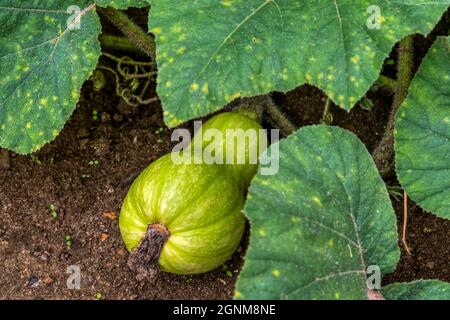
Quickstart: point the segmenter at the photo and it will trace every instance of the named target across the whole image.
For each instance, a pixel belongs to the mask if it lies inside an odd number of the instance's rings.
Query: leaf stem
[[[122,11],[111,8],[102,8],[98,7],[97,10],[104,16],[117,28],[123,33],[136,48],[146,55],[150,57],[154,60],[155,56],[155,47],[154,43],[151,38],[147,35],[145,31],[136,24]]]
[[[374,160],[382,176],[386,177],[392,169],[394,160],[394,139],[395,117],[400,106],[407,96],[412,77],[412,70],[414,54],[413,40],[413,36],[411,35],[402,40],[399,45],[398,54],[398,58],[397,79],[395,87],[395,95],[388,121],[384,134],[380,142],[374,150],[373,155]]]
[[[297,130],[297,128],[289,119],[285,114],[275,103],[271,95],[267,95],[266,111],[271,120],[277,125],[281,132],[283,136],[287,136]]]
[[[141,53],[128,38],[114,35],[104,34],[99,35],[99,39],[101,43],[103,49],[110,50],[117,50],[131,53],[135,53],[137,52]]]

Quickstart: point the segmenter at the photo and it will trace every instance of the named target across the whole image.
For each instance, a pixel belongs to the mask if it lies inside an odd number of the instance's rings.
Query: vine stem
[[[100,14],[104,16],[129,39],[132,44],[144,54],[150,57],[154,60],[155,58],[155,46],[151,38],[147,35],[145,31],[136,24],[122,11],[111,8],[102,8],[98,7],[97,9]]]
[[[395,84],[395,88],[394,99],[386,128],[383,136],[380,142],[374,150],[373,155],[374,160],[382,176],[386,177],[391,170],[394,160],[394,139],[395,117],[400,106],[407,96],[412,77],[412,68],[414,55],[413,44],[413,36],[411,35],[402,40],[399,45],[398,54],[397,80]]]
[[[272,94],[268,94],[249,98],[241,99],[231,105],[231,110],[235,110],[245,114],[256,120],[261,124],[264,118],[273,128],[278,128],[282,136],[286,137],[295,131],[297,128],[289,119],[277,104],[273,100]]]
[[[275,103],[271,95],[267,95],[267,99],[265,105],[265,110],[274,123],[278,126],[283,136],[287,136],[294,132],[297,128],[289,119],[280,109]]]
[[[98,69],[103,70],[109,71],[114,75],[116,83],[116,94],[123,99],[129,105],[133,107],[137,107],[140,105],[147,105],[158,101],[158,97],[154,97],[147,99],[143,100],[143,96],[148,86],[147,82],[144,87],[140,95],[134,95],[129,93],[129,89],[122,89],[119,75],[116,71],[111,68],[103,66],[99,66]],[[132,101],[134,98],[135,102]]]
[[[102,34],[98,37],[102,45],[103,49],[110,50],[118,50],[127,52],[132,53],[140,52],[128,38],[120,36],[106,34]]]

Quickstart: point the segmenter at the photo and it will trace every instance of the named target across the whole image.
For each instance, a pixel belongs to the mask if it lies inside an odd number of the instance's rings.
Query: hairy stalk
[[[262,124],[264,113],[266,97],[264,94],[263,96],[259,96],[248,98],[241,98],[237,100],[232,102],[232,103],[224,109],[228,111],[231,110],[245,115],[253,119],[259,123]]]
[[[297,128],[288,118],[280,108],[274,102],[271,94],[242,99],[235,101],[225,108],[228,110],[235,110],[245,114],[256,120],[260,123],[262,123],[263,119],[274,128],[278,128],[280,130],[280,134],[285,137],[294,132]]]
[[[104,16],[117,28],[128,38],[133,45],[143,53],[150,57],[154,60],[155,56],[155,46],[150,36],[146,34],[144,30],[137,25],[122,11],[111,8],[100,8],[96,8],[100,14]]]
[[[280,109],[275,103],[271,95],[267,95],[265,106],[265,110],[273,123],[275,123],[280,130],[283,136],[287,136],[294,132],[297,128],[289,119]]]
[[[145,236],[138,247],[131,253],[127,263],[128,266],[132,271],[137,273],[136,277],[138,281],[141,281],[155,276],[159,270],[158,261],[164,245],[170,237],[170,232],[163,225],[155,223],[148,226],[148,228]]]
[[[401,41],[399,45],[398,57],[397,78],[395,89],[395,94],[391,112],[390,113],[388,122],[382,139],[373,152],[373,158],[382,176],[386,177],[392,169],[394,161],[394,139],[395,117],[400,106],[406,98],[412,77],[413,54],[413,36],[408,36]]]
[[[106,52],[102,52],[102,55],[109,58],[114,61],[118,63],[121,63],[136,66],[150,67],[156,65],[152,62],[146,62],[136,61],[127,56],[121,57],[117,57],[111,54]]]
[[[140,52],[128,38],[114,35],[105,34],[101,34],[99,37],[102,47],[105,50],[117,50],[132,53]]]

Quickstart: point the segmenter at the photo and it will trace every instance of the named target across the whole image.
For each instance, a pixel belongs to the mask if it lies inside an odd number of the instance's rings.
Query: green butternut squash
[[[239,151],[245,153],[245,162],[240,164],[213,164],[175,163],[172,159],[172,154],[167,154],[154,162],[140,174],[131,187],[124,201],[119,220],[120,231],[126,246],[130,252],[129,267],[145,277],[154,272],[155,267],[167,272],[182,274],[195,274],[209,271],[219,266],[231,256],[239,244],[245,227],[245,220],[242,210],[245,200],[246,189],[257,169],[257,163],[249,163],[249,147],[261,140],[257,134],[248,139],[246,144],[239,143],[234,146],[235,155]],[[200,141],[211,128],[223,133],[223,140],[215,139],[217,152],[225,157],[226,133],[233,129],[254,130],[258,133],[261,127],[255,120],[236,112],[230,112],[217,115],[203,125],[202,134],[197,133],[188,148],[182,152],[192,152],[196,146],[202,150],[208,146],[208,141]],[[267,137],[262,134],[263,148],[257,151],[260,155],[267,142]]]

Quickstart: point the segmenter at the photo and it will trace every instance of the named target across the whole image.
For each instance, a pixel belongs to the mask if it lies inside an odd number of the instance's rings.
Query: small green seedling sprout
[[[92,166],[98,166],[99,165],[99,161],[94,159],[94,160],[89,161],[89,165]]]
[[[387,186],[387,188],[389,195],[393,197],[396,201],[400,201],[400,200],[403,196],[402,188],[399,186]]]
[[[54,204],[50,204],[50,206],[49,206],[52,217],[55,219],[57,218],[57,209],[55,205]]]
[[[229,270],[229,266],[225,264],[224,264],[221,266],[223,271],[224,271],[228,278],[229,276],[230,278],[233,277],[233,273]]]
[[[158,139],[157,142],[158,144],[162,144],[163,142],[163,140],[162,139]]]
[[[132,93],[136,92],[139,87],[141,83],[137,78],[134,78],[130,83],[129,87]]]
[[[106,79],[102,71],[97,69],[93,73],[90,80],[93,82],[93,87],[94,91],[99,91],[103,89],[105,87],[106,83]]]
[[[370,99],[366,97],[364,97],[359,104],[359,105],[363,110],[370,111],[373,109],[374,105],[373,101]]]
[[[92,119],[95,121],[99,120],[98,119],[98,112],[97,110],[93,110],[92,115]]]
[[[161,128],[158,128],[155,132],[156,135],[162,134],[164,132],[164,128],[160,127]]]
[[[97,300],[101,300],[102,298],[102,294],[98,292],[95,294],[95,295],[94,299]]]
[[[32,161],[39,165],[42,165],[42,161],[40,161],[40,160],[37,156],[32,154],[33,155],[30,155]]]
[[[70,234],[67,234],[65,237],[66,244],[68,249],[71,249],[72,243],[72,238]]]

